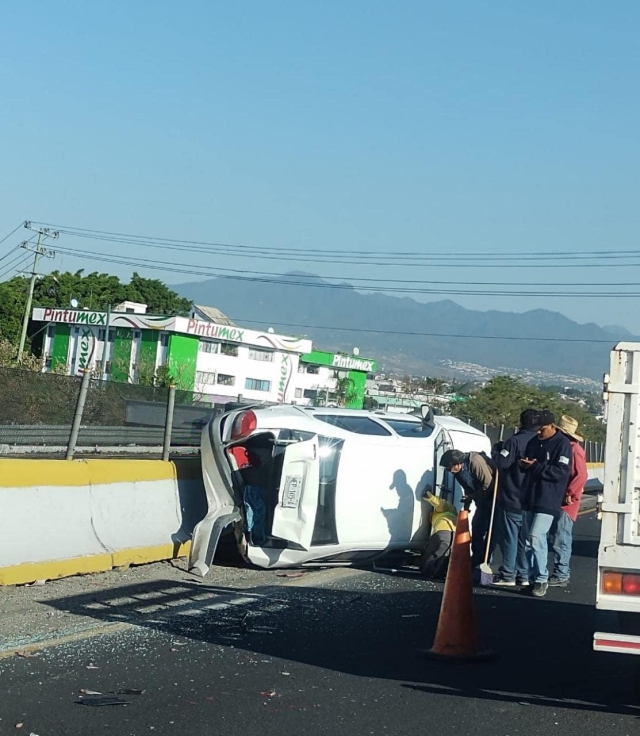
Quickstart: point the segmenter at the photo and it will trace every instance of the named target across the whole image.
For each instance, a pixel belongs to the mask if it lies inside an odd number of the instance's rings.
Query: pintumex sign
[[[375,360],[367,359],[340,353],[333,353],[321,351],[313,351],[305,355],[301,355],[301,362],[330,366],[337,369],[358,371],[370,373],[376,371],[377,365]]]
[[[112,312],[109,319],[110,328],[121,327],[139,330],[161,330],[190,335],[195,337],[234,342],[288,352],[308,353],[312,348],[312,340],[250,330],[241,327],[222,325],[189,318],[155,316],[118,312]],[[47,307],[33,309],[33,321],[53,323],[64,323],[81,327],[107,327],[107,313],[100,311],[65,309]]]

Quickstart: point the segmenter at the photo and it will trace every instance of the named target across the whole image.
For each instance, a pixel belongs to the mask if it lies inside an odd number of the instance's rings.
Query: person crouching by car
[[[560,516],[562,503],[565,498],[571,471],[573,453],[569,438],[557,429],[555,416],[550,410],[543,410],[540,415],[540,427],[535,438],[528,443],[525,457],[520,460],[520,464],[526,473],[522,503],[527,527],[526,548],[530,579],[533,576],[533,596],[540,597],[546,595],[548,587],[548,535],[554,521]]]
[[[465,453],[458,450],[448,450],[443,454],[439,465],[455,475],[456,480],[463,489],[465,494],[464,505],[468,509],[473,501],[476,506],[472,521],[471,532],[472,568],[478,567],[484,560],[487,536],[491,519],[493,486],[496,470],[491,460],[484,453],[474,452]]]
[[[431,518],[431,535],[426,548],[420,560],[420,570],[424,576],[432,579],[445,580],[458,515],[456,508],[449,502],[428,492],[423,498],[433,507]]]

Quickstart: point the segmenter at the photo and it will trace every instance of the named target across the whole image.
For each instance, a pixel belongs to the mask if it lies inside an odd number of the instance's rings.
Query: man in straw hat
[[[563,415],[557,426],[559,430],[569,438],[572,449],[572,457],[571,472],[561,511],[552,529],[554,536],[553,548],[554,556],[554,566],[552,576],[549,581],[549,586],[560,587],[566,587],[570,577],[570,569],[569,565],[572,552],[572,535],[573,525],[577,518],[581,499],[588,474],[585,451],[580,443],[585,440],[577,433],[578,421],[568,415]]]
[[[519,461],[526,474],[523,491],[522,506],[525,513],[527,529],[526,552],[530,578],[534,585],[532,593],[536,597],[542,597],[546,595],[548,587],[548,534],[555,519],[559,517],[569,481],[572,461],[572,450],[569,438],[557,429],[555,416],[550,410],[542,410],[538,419],[539,427],[537,434],[527,445],[525,457]]]

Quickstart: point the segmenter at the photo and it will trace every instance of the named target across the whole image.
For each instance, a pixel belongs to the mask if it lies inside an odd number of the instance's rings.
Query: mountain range
[[[400,297],[379,293],[362,293],[346,283],[336,286],[312,274],[293,272],[277,278],[277,282],[220,278],[171,286],[175,291],[197,304],[217,307],[238,324],[259,330],[271,327],[283,334],[307,334],[318,348],[350,351],[357,346],[361,355],[377,359],[379,370],[396,370],[427,375],[455,374],[455,364],[469,363],[506,372],[544,372],[562,376],[571,375],[600,380],[608,368],[608,353],[617,340],[637,339],[622,327],[601,327],[593,323],[580,324],[557,312],[541,309],[518,313],[494,310],[478,311],[466,309],[449,299],[423,303],[409,297]],[[537,341],[531,338],[545,338],[553,341]]]

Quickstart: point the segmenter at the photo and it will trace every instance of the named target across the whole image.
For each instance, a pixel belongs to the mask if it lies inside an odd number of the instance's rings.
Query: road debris
[[[22,729],[24,725],[24,723],[20,722],[15,725],[16,730],[17,729]]]
[[[116,692],[117,695],[136,695],[136,696],[144,694],[146,692],[144,689],[124,688]]]
[[[20,657],[21,658],[35,658],[41,656],[41,652],[34,652],[23,650],[15,652],[16,656]]]
[[[87,697],[83,697],[76,702],[81,705],[96,707],[123,705],[127,705],[131,703],[115,696],[89,696]]]
[[[277,577],[288,578],[299,578],[304,576],[308,573],[300,571],[299,571],[297,572],[292,572],[278,573]]]
[[[90,670],[99,669],[93,662],[90,662],[86,667],[86,669]]]
[[[87,695],[91,696],[102,695],[102,693],[101,692],[87,689],[80,689],[79,692],[82,695]]]
[[[267,691],[260,692],[263,697],[270,698],[276,697],[277,694],[275,690],[271,689],[273,690]]]
[[[287,672],[283,672],[281,673],[283,676],[287,676],[287,677],[291,675],[291,673]]]

